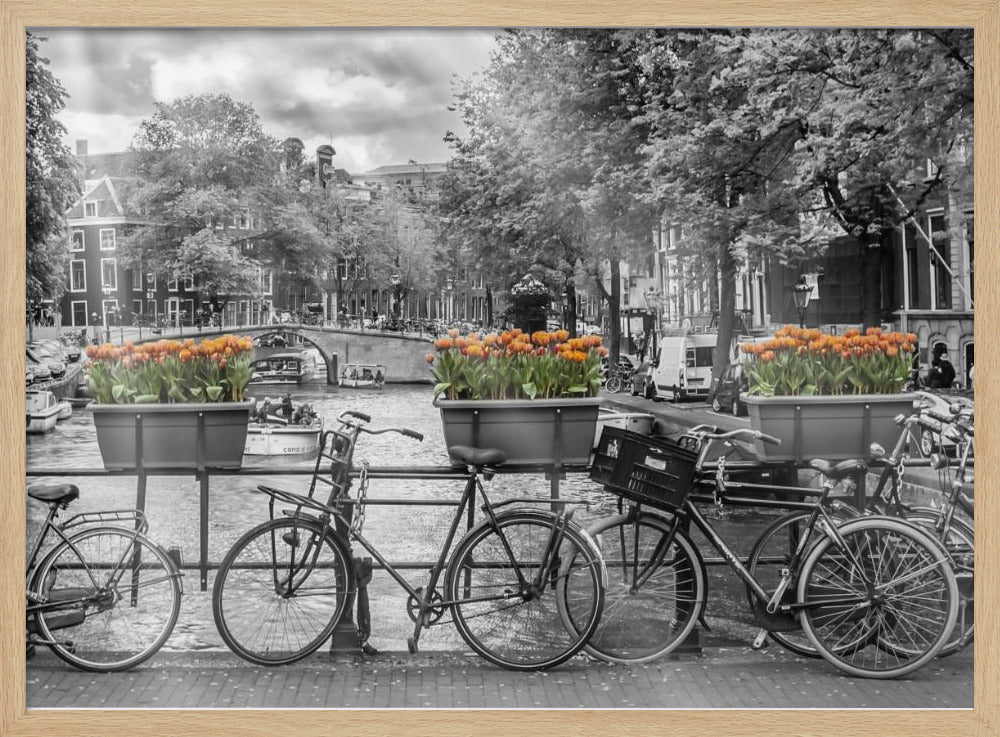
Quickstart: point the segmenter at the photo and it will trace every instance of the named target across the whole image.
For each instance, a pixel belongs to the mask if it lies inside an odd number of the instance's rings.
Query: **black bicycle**
[[[713,503],[721,508],[727,496],[726,456],[734,450],[733,439],[777,441],[756,431],[742,429],[729,432],[693,431],[679,444],[609,429],[601,437],[591,476],[612,492],[639,504],[588,529],[604,555],[609,574],[605,614],[585,649],[597,658],[613,662],[645,662],[664,656],[681,644],[702,616],[707,600],[705,564],[688,531],[693,524],[722,556],[748,589],[752,610],[765,633],[802,629],[817,652],[832,664],[852,676],[883,678],[903,676],[924,665],[940,651],[957,622],[959,595],[948,553],[922,529],[896,518],[867,516],[844,522],[833,517],[825,503],[836,482],[864,470],[862,461],[850,460],[834,464],[818,459],[811,464],[826,480],[815,501],[787,502],[807,515],[802,533],[774,577],[743,563],[692,499],[695,472],[701,467],[710,441],[725,444],[716,466]],[[659,513],[646,512],[640,505],[649,505]]]
[[[28,556],[26,576],[26,623],[28,652],[38,645],[49,647],[59,658],[81,669],[99,672],[123,671],[142,663],[156,653],[168,639],[178,619],[182,592],[181,575],[169,554],[146,537],[147,522],[139,510],[103,511],[76,515],[57,525],[58,513],[79,497],[79,489],[73,484],[37,484],[28,488],[28,496],[49,506],[48,514]],[[51,533],[60,540],[41,555],[46,538]]]
[[[422,629],[440,622],[447,614],[471,649],[496,665],[517,670],[544,669],[560,665],[579,651],[597,626],[603,607],[606,570],[593,541],[566,514],[525,507],[524,502],[551,502],[547,499],[513,499],[493,504],[482,484],[505,459],[502,451],[456,446],[449,448],[450,457],[467,468],[468,480],[426,585],[413,587],[362,533],[369,477],[366,464],[360,468],[357,499],[349,498],[354,447],[360,434],[397,433],[420,441],[421,434],[397,428],[371,429],[368,415],[347,411],[338,419],[339,429],[324,433],[320,457],[308,494],[302,495],[262,485],[257,490],[269,496],[270,520],[244,534],[223,559],[213,589],[213,614],[222,639],[238,655],[258,665],[291,664],[315,651],[328,639],[358,593],[363,572],[355,569],[347,540],[360,544],[408,594],[407,611],[415,626],[407,647],[416,653]],[[449,558],[459,527],[478,495],[486,519],[461,536]],[[331,487],[325,503],[314,496],[320,482]],[[361,644],[365,645],[368,634],[359,615]],[[320,471],[323,459],[330,460],[329,473]],[[519,507],[499,511],[512,503]]]

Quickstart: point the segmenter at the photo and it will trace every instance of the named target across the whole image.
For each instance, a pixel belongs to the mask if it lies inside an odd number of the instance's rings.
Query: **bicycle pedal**
[[[768,630],[761,628],[750,646],[754,650],[761,650],[767,645]]]
[[[416,640],[412,636],[407,638],[407,644],[408,650],[411,655],[416,654],[418,651]]]

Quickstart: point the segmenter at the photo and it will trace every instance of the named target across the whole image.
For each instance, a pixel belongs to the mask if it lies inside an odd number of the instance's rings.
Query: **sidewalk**
[[[476,657],[460,653],[417,654],[388,652],[362,659],[333,660],[323,653],[291,666],[263,668],[250,665],[226,652],[160,652],[146,665],[123,674],[90,674],[75,670],[44,651],[27,664],[27,705],[32,708],[460,708],[865,708],[971,708],[973,704],[973,649],[929,664],[908,679],[889,681],[852,679],[842,675],[825,661],[796,658],[773,644],[759,653],[746,648],[706,648],[701,656],[683,655],[646,665],[626,667],[594,663],[580,657],[553,671],[520,673],[499,669]]]

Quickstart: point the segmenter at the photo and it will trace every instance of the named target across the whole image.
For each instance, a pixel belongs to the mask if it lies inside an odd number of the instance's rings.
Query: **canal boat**
[[[57,414],[57,420],[62,420],[69,419],[72,415],[73,408],[71,402],[65,400],[57,402],[59,410]]]
[[[340,375],[340,385],[346,387],[357,388],[372,387],[380,390],[385,385],[386,366],[381,364],[370,364],[348,363],[343,366]]]
[[[299,384],[312,378],[316,369],[316,363],[315,358],[312,354],[304,352],[289,352],[276,354],[253,361],[252,366],[253,373],[250,381],[250,385],[261,384],[294,385]]]
[[[47,432],[55,426],[61,409],[60,403],[51,391],[26,391],[26,412],[27,432],[35,434]]]
[[[318,449],[324,421],[312,411],[311,405],[302,404],[295,406],[287,395],[282,402],[273,405],[269,397],[260,402],[254,399],[254,405],[251,410],[251,420],[248,425],[244,455],[295,455],[311,453]]]

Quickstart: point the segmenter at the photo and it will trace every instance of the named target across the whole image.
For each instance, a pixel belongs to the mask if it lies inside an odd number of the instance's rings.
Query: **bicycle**
[[[956,514],[960,510],[974,519],[973,501],[964,494],[964,480],[972,451],[973,428],[970,417],[957,404],[951,417],[923,408],[895,418],[902,431],[888,456],[881,446],[873,443],[871,455],[883,463],[875,489],[865,508],[867,513],[899,517],[924,529],[948,552],[959,584],[959,612],[956,627],[939,654],[945,656],[960,650],[973,641],[974,631],[974,528]],[[951,462],[946,454],[937,455],[931,462],[931,468],[946,471],[941,476],[941,488],[947,490],[942,508],[906,505],[900,495],[907,461],[906,450],[913,437],[924,434],[915,430],[951,435],[958,443],[958,462],[954,476],[946,474]],[[786,564],[808,516],[807,512],[794,512],[777,520],[763,532],[748,556],[748,570],[759,575],[769,565],[773,566],[772,578]],[[790,632],[769,632],[768,637],[798,655],[817,657],[818,653],[801,634]],[[833,501],[830,509],[831,515],[838,520],[848,520],[862,513],[843,501]]]
[[[255,664],[276,665],[294,662],[317,650],[330,635],[362,588],[365,572],[353,566],[349,541],[361,545],[408,594],[407,611],[415,627],[407,642],[410,653],[416,653],[422,629],[440,622],[447,611],[460,634],[473,650],[493,664],[516,670],[535,670],[557,666],[577,654],[598,624],[602,610],[606,572],[596,546],[568,514],[526,508],[498,511],[502,506],[551,500],[518,498],[492,503],[479,477],[489,479],[506,458],[500,450],[454,446],[449,449],[450,458],[466,467],[468,479],[437,559],[424,586],[415,588],[362,534],[369,477],[367,463],[360,467],[357,499],[349,500],[354,449],[360,434],[395,433],[421,441],[421,434],[404,428],[369,428],[370,416],[349,410],[338,418],[339,429],[324,432],[313,480],[306,496],[262,485],[257,490],[269,496],[269,520],[244,534],[223,559],[213,589],[213,613],[221,637],[235,653]],[[449,558],[459,526],[478,494],[486,518],[459,538]],[[364,597],[359,597],[359,641],[364,648],[368,637]],[[326,503],[314,497],[319,481],[331,487]],[[329,478],[319,472],[323,458],[331,460]],[[276,501],[293,507],[275,515]]]
[[[830,664],[855,677],[894,678],[918,669],[938,653],[956,622],[958,610],[957,582],[946,552],[924,531],[897,518],[869,516],[841,522],[832,517],[825,502],[836,482],[864,470],[861,460],[849,460],[835,464],[820,460],[811,463],[826,479],[816,500],[786,503],[809,513],[803,532],[776,581],[766,582],[748,568],[722,538],[691,497],[695,473],[702,468],[710,440],[727,444],[717,467],[712,502],[721,510],[726,494],[725,458],[733,449],[731,441],[757,439],[776,444],[776,439],[746,428],[724,433],[701,430],[689,432],[682,445],[606,428],[590,475],[610,491],[634,503],[628,511],[595,524],[588,530],[602,551],[609,573],[606,608],[600,624],[584,648],[592,656],[609,662],[642,663],[664,656],[680,645],[703,615],[707,601],[705,564],[688,531],[693,523],[749,589],[755,618],[765,631],[803,629],[814,647]],[[653,506],[659,513],[644,511],[641,505]]]
[[[632,378],[635,372],[633,368],[619,364],[611,368],[608,374],[605,385],[606,390],[611,393],[617,393],[623,390],[631,388]]]
[[[87,671],[110,672],[127,670],[147,660],[159,650],[171,634],[178,618],[182,593],[181,574],[168,553],[144,536],[149,524],[139,510],[102,511],[75,515],[57,525],[58,513],[79,497],[79,488],[72,484],[37,484],[28,488],[28,497],[49,505],[49,510],[28,557],[26,573],[26,616],[27,646],[29,655],[37,644],[47,646],[65,662]],[[49,533],[56,535],[60,540],[38,560]],[[72,629],[74,640],[58,638],[55,632]],[[132,530],[114,525],[128,521]]]

